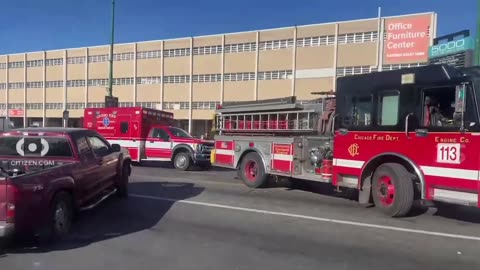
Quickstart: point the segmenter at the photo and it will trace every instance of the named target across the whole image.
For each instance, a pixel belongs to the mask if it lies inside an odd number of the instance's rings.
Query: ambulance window
[[[121,122],[120,127],[121,133],[123,134],[128,133],[128,130],[129,126],[128,122]]]
[[[390,126],[397,125],[398,121],[399,107],[399,91],[387,91],[379,94],[378,105],[378,124],[382,126]]]

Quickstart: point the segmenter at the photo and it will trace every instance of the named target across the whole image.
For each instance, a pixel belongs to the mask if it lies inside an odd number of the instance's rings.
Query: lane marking
[[[373,228],[392,231],[405,232],[450,238],[480,241],[480,237],[456,234],[445,233],[439,232],[405,228],[392,226],[388,226],[368,223],[357,222],[344,220],[325,218],[303,215],[272,211],[263,210],[251,208],[238,207],[226,205],[195,201],[170,199],[170,198],[136,194],[130,194],[130,196],[139,198],[181,203],[211,207],[233,210],[255,213],[265,214],[309,220],[324,222],[347,225],[360,227]]]

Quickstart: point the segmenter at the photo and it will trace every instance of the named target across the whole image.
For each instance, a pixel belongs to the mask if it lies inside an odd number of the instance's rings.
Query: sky
[[[389,16],[432,11],[438,13],[438,36],[462,30],[469,29],[474,36],[476,32],[477,0],[338,0],[334,1],[326,0],[203,0],[116,0],[115,29],[115,43],[123,43],[148,40],[156,40],[262,29],[377,17],[378,6],[382,7],[382,16]],[[111,27],[111,0],[0,0],[0,54],[5,54],[100,45],[109,44]]]

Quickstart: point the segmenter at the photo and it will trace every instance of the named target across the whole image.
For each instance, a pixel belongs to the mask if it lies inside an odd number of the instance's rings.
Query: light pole
[[[113,56],[114,36],[114,32],[115,12],[115,0],[112,0],[112,15],[111,34],[110,53],[110,57],[109,62],[110,60],[109,74],[109,78],[108,93],[111,98],[113,95],[112,82],[113,84]]]

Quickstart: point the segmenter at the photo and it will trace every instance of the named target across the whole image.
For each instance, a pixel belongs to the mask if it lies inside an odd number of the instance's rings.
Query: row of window
[[[378,31],[372,31],[370,32],[365,32],[342,34],[338,36],[338,44],[357,43],[374,42],[378,40]],[[332,35],[298,38],[296,41],[296,47],[312,47],[328,45],[334,45],[336,36]],[[276,40],[259,42],[259,50],[274,50],[294,47],[294,39],[285,39],[283,40]],[[225,46],[225,53],[235,53],[255,51],[257,50],[255,41],[250,43],[229,44]],[[222,53],[223,49],[221,45],[212,45],[214,46],[195,47],[193,50],[193,55],[203,55],[218,54]],[[191,55],[190,48],[179,48],[177,49],[171,49],[163,50],[163,57],[179,57]],[[137,52],[137,59],[161,58],[162,54],[162,50],[147,51]],[[134,52],[113,54],[113,61],[123,61],[132,60],[136,57]],[[110,59],[107,53],[102,55],[94,55],[88,56],[88,63],[106,62]],[[85,63],[85,57],[67,57],[67,64],[81,64]],[[63,58],[46,59],[46,66],[63,65]],[[26,62],[27,67],[36,67],[43,66],[43,60],[32,60]],[[8,62],[8,68],[24,68],[24,61]],[[0,63],[0,69],[6,69],[6,63]]]
[[[343,67],[337,68],[336,73],[337,77],[349,76],[350,75],[364,74],[368,73],[377,72],[378,68],[375,66],[353,66],[349,67]],[[411,63],[409,64],[403,64],[383,65],[382,67],[383,71],[393,70],[397,70],[403,68],[415,67],[427,65],[427,63]]]
[[[282,70],[280,71],[274,71],[258,72],[257,80],[283,80],[292,79],[292,70]],[[243,72],[241,73],[228,73],[224,74],[224,81],[244,81],[255,80],[255,72]],[[222,78],[222,74],[203,74],[199,75],[193,75],[193,82],[199,83],[216,82],[220,82]],[[171,76],[163,76],[164,83],[170,84],[190,83],[190,75],[173,75]],[[155,77],[137,77],[137,84],[141,85],[144,84],[160,84],[162,81],[162,77],[159,76]],[[134,85],[134,77],[126,77],[124,78],[114,78],[112,84],[115,85]],[[88,86],[108,86],[108,79],[88,79]],[[66,84],[67,87],[84,87],[86,82],[85,80],[68,80]],[[64,85],[63,81],[57,80],[59,81],[45,81],[45,88],[56,88],[63,87]],[[29,88],[43,88],[43,81],[35,81],[33,82],[27,82],[26,87]],[[23,89],[25,83],[21,82],[8,83],[8,89]],[[0,90],[6,89],[6,83],[0,83]]]
[[[218,101],[202,101],[198,102],[192,102],[192,109],[197,110],[215,110],[217,105],[221,103]],[[170,110],[189,109],[189,102],[163,102],[163,110]],[[138,102],[134,105],[149,108],[158,109],[162,106],[160,102]],[[66,105],[68,110],[83,109],[85,108],[85,103],[79,102],[72,103],[67,103]],[[45,109],[52,110],[59,110],[63,109],[63,103],[45,103]],[[43,103],[27,103],[25,108],[32,110],[43,109]],[[24,109],[24,103],[9,103],[8,106],[9,109]],[[89,102],[86,106],[93,108],[102,108],[105,104],[102,102]],[[119,102],[119,107],[130,107],[134,106],[133,102]],[[5,109],[5,104],[0,104],[0,109]]]

